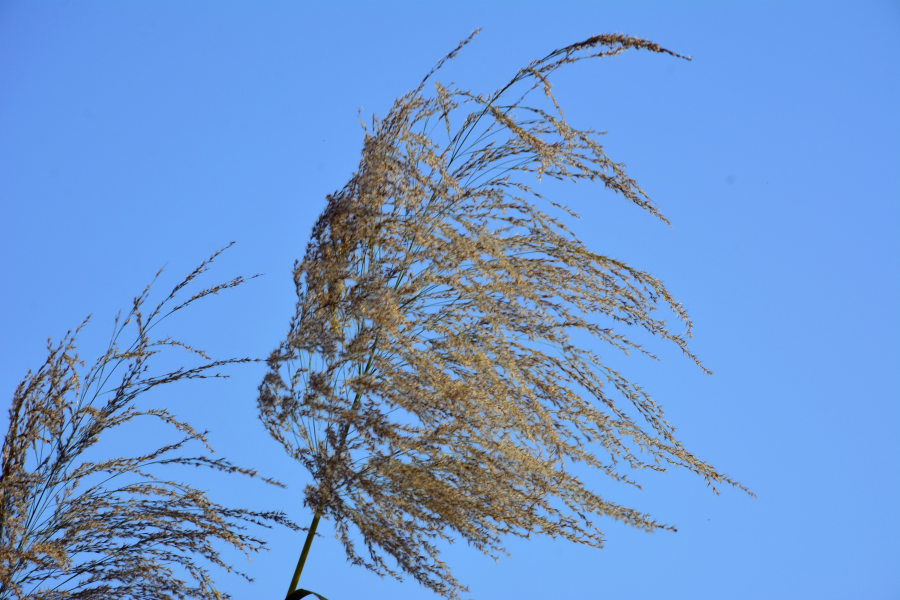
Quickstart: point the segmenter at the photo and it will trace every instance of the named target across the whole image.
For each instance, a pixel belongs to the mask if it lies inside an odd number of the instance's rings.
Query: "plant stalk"
[[[320,513],[318,508],[310,526],[308,534],[291,583],[287,596],[290,596],[296,589],[310,549],[320,518]]]
[[[323,506],[321,504],[316,510],[296,568],[286,597],[291,595],[296,590],[320,519]],[[350,423],[345,423],[341,433],[340,440],[335,455],[339,455],[342,451],[349,433]],[[377,336],[370,356],[365,368],[364,372],[368,372],[371,368],[374,360],[374,354],[377,347]],[[356,409],[359,405],[361,398],[361,393],[357,393],[354,400],[351,410]],[[403,275],[401,274],[395,286],[395,292],[399,285]]]

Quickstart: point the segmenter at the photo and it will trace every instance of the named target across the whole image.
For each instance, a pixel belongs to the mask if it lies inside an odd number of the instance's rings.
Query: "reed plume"
[[[383,120],[374,118],[366,133],[359,167],[344,188],[330,196],[293,275],[299,299],[286,338],[268,359],[269,370],[259,389],[259,415],[272,436],[311,473],[314,482],[305,488],[305,503],[315,517],[288,594],[310,594],[296,586],[320,517],[331,518],[350,562],[399,579],[403,572],[440,595],[454,599],[466,590],[442,560],[436,542],[460,539],[496,559],[504,536],[538,533],[600,548],[604,538],[591,516],[608,516],[644,531],[675,529],[588,489],[566,469],[566,463],[583,463],[621,482],[637,485],[622,468],[663,470],[672,465],[693,471],[709,483],[744,487],[687,451],[676,438],[659,405],[639,386],[605,364],[594,351],[571,342],[571,333],[580,331],[619,350],[654,355],[619,332],[622,326],[638,327],[675,345],[704,372],[708,372],[688,347],[692,320],[657,277],[591,250],[570,233],[560,218],[577,214],[537,192],[529,178],[598,182],[658,219],[668,222],[641,187],[604,153],[599,132],[571,127],[551,91],[550,76],[565,65],[637,49],[685,58],[646,40],[616,34],[595,36],[531,62],[496,92],[484,96],[435,82],[431,93],[425,87],[436,71],[473,38],[465,40],[433,69],[416,89],[398,99]],[[662,307],[684,324],[680,334],[653,313]]]
[[[160,321],[204,297],[243,284],[243,277],[202,290],[172,308],[178,292],[208,268],[221,249],[177,285],[169,296],[146,315],[142,311],[151,286],[135,299],[124,321],[117,317],[113,336],[105,353],[88,369],[75,352],[76,337],[88,320],[53,346],[49,341],[47,361],[35,372],[29,372],[13,394],[8,431],[4,441],[0,479],[0,599],[151,599],[174,598],[221,599],[230,597],[216,588],[206,565],[235,570],[219,556],[223,545],[248,553],[262,550],[265,542],[246,532],[249,523],[270,528],[274,523],[296,528],[283,514],[226,507],[211,501],[204,492],[160,474],[175,465],[203,467],[258,478],[257,472],[208,456],[178,456],[191,443],[207,446],[205,432],[199,432],[163,408],[143,408],[140,396],[158,387],[184,380],[219,377],[218,368],[251,361],[247,359],[212,360],[202,351],[170,338],[156,340],[149,335]],[[155,419],[171,427],[181,439],[145,454],[93,462],[84,457],[111,430],[148,418]],[[199,357],[203,364],[162,374],[151,366],[154,355],[177,348]],[[126,346],[120,344],[133,328],[136,338]],[[260,478],[268,484],[281,486],[276,480]]]

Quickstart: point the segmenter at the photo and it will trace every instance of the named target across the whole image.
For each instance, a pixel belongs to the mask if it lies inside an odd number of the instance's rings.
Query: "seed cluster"
[[[621,35],[600,35],[556,51],[522,69],[504,86],[487,97],[435,83],[433,94],[424,91],[429,78],[473,38],[461,42],[413,91],[398,99],[386,117],[367,127],[358,172],[333,196],[314,227],[305,257],[294,266],[298,303],[286,338],[271,355],[258,400],[261,419],[273,437],[311,472],[314,482],[305,489],[305,505],[332,519],[350,561],[383,575],[409,575],[439,594],[454,599],[465,589],[440,559],[436,541],[459,538],[496,559],[504,536],[538,533],[599,547],[604,539],[589,517],[604,514],[643,530],[674,529],[590,491],[566,469],[565,461],[585,463],[619,481],[633,483],[619,468],[664,470],[668,464],[688,468],[712,484],[723,482],[745,489],[687,451],[675,437],[659,406],[640,388],[569,338],[577,330],[622,350],[649,353],[612,326],[636,326],[673,343],[705,371],[688,347],[691,320],[658,278],[588,249],[555,217],[538,208],[541,203],[574,217],[574,212],[536,193],[528,179],[594,180],[665,222],[655,205],[623,168],[605,155],[597,132],[570,127],[552,92],[549,77],[556,69],[585,59],[612,56],[631,48],[679,56],[648,41]],[[652,313],[660,306],[672,312],[687,328],[679,335]],[[536,88],[544,92],[536,106],[523,103]],[[368,557],[357,550],[360,536]]]
[[[156,340],[149,333],[158,322],[199,299],[242,284],[243,277],[201,291],[172,309],[168,305],[180,290],[208,268],[218,252],[189,275],[148,316],[141,312],[151,286],[135,299],[130,313],[117,326],[107,351],[87,370],[75,352],[75,339],[82,326],[54,346],[48,342],[48,359],[37,372],[29,373],[16,390],[11,404],[9,429],[4,441],[0,479],[0,599],[132,599],[191,598],[217,600],[230,597],[216,588],[205,565],[212,564],[229,571],[235,570],[219,557],[223,544],[248,554],[264,548],[266,543],[245,531],[250,523],[270,527],[275,523],[298,529],[282,513],[230,508],[211,501],[204,492],[160,474],[175,465],[196,466],[258,478],[257,472],[206,456],[178,456],[190,442],[203,444],[210,451],[205,436],[164,409],[141,408],[140,396],[154,388],[187,379],[222,377],[215,369],[231,364],[247,362],[251,359],[211,360],[204,352],[169,338]],[[143,417],[155,418],[174,428],[182,439],[142,455],[92,462],[82,456],[111,431]],[[154,375],[151,357],[175,346],[198,356],[204,361],[195,367]],[[118,344],[130,324],[136,331],[136,340],[125,348]],[[266,483],[281,486],[277,481],[261,477]]]

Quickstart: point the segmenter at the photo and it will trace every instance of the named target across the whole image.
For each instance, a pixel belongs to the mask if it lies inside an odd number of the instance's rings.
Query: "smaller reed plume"
[[[117,317],[113,337],[105,353],[88,369],[75,352],[76,337],[88,320],[54,346],[48,342],[47,361],[35,372],[29,372],[13,395],[8,432],[4,441],[0,479],[0,599],[133,599],[190,598],[216,600],[230,597],[216,588],[206,566],[235,570],[219,557],[223,544],[248,554],[263,549],[266,543],[245,531],[249,524],[271,527],[273,523],[298,528],[279,512],[261,512],[226,507],[211,501],[204,492],[162,475],[174,465],[199,466],[255,478],[258,473],[206,455],[187,457],[178,455],[191,443],[207,444],[205,436],[163,408],[145,408],[139,397],[155,388],[188,379],[223,377],[216,369],[251,359],[212,360],[202,351],[170,338],[156,340],[149,335],[163,319],[204,297],[242,284],[243,277],[198,292],[172,308],[177,293],[206,270],[223,249],[201,264],[146,316],[142,311],[151,286],[136,298],[124,321]],[[139,427],[143,417],[155,419],[171,427],[181,439],[142,455],[90,462],[82,455],[103,441],[104,434],[117,427]],[[160,374],[152,371],[153,355],[178,348],[202,359],[200,366]],[[124,345],[123,340],[133,329],[136,337]],[[261,478],[265,483],[281,486],[276,480]]]

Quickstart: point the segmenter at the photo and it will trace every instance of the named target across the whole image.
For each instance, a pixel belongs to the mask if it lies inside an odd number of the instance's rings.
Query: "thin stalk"
[[[315,515],[310,526],[306,540],[288,591],[287,596],[290,596],[296,589],[310,549],[320,518],[320,514],[321,506],[315,511]]]
[[[320,519],[323,506],[321,504],[316,510],[297,565],[287,596],[289,596],[296,590]],[[339,454],[343,449],[350,426],[347,422],[344,426],[336,453]],[[373,363],[375,347],[373,345],[373,352],[368,362],[364,372],[368,372]],[[358,408],[361,394],[357,393],[353,403],[351,410]],[[377,339],[375,344],[377,347]]]
[[[286,597],[296,591],[319,521],[321,516],[322,504],[316,510],[296,568]],[[342,451],[349,433],[350,423],[345,423],[341,432],[339,443],[336,451],[336,455]],[[372,351],[363,372],[368,373],[372,366],[378,343],[377,337],[372,346]],[[398,289],[407,272],[408,264],[397,278],[394,287],[394,292]],[[352,404],[351,410],[355,410],[359,405],[361,398],[361,393],[357,393]],[[434,192],[425,209],[426,211],[435,197]],[[411,239],[407,254],[414,244],[414,240]]]

